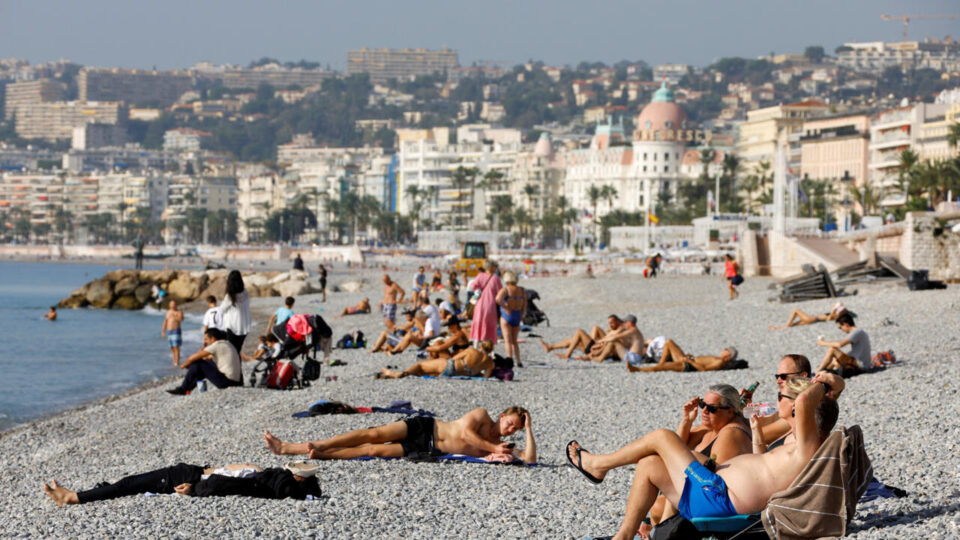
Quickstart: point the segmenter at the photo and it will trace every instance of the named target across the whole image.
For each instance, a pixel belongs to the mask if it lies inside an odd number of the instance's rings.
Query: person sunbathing
[[[242,495],[254,497],[277,499],[290,498],[305,499],[308,494],[319,498],[321,490],[315,475],[319,468],[301,463],[292,463],[283,468],[264,469],[248,463],[228,465],[218,468],[181,464],[123,478],[115,483],[102,483],[89,490],[77,492],[61,486],[54,479],[49,485],[45,483],[43,487],[45,494],[59,506],[86,503],[145,493],[192,495],[200,497],[211,496]]]
[[[717,384],[709,387],[704,395],[695,397],[683,405],[681,421],[676,431],[681,440],[692,450],[708,458],[713,458],[717,464],[722,464],[735,456],[751,452],[750,428],[741,413],[739,392],[733,387],[725,384]],[[661,495],[650,510],[651,524],[656,524],[676,514],[676,508]],[[694,428],[693,424],[698,415],[700,410],[701,425]],[[640,532],[644,538],[649,531],[649,527],[641,527]]]
[[[596,345],[588,354],[576,357],[577,360],[581,360],[597,362],[602,362],[609,358],[612,358],[625,361],[629,364],[638,365],[643,362],[644,338],[636,325],[638,321],[634,315],[628,315],[622,319],[620,328],[607,334],[596,341]]]
[[[406,319],[404,323],[395,325],[392,332],[386,330],[382,331],[371,350],[371,353],[382,352],[398,344],[404,335],[415,328],[416,321],[414,316],[415,312],[413,309],[402,312]]]
[[[834,321],[842,314],[848,311],[844,305],[840,302],[836,302],[832,307],[831,311],[825,314],[817,315],[811,315],[806,313],[799,309],[794,309],[791,313],[786,324],[782,326],[769,325],[769,330],[778,330],[785,329],[790,327],[808,325],[820,322]]]
[[[371,312],[371,306],[368,298],[364,298],[364,299],[352,307],[348,307],[344,309],[342,313],[334,317],[336,319],[349,315],[362,314],[367,314]]]
[[[627,367],[629,372],[647,372],[670,371],[680,372],[685,371],[711,371],[723,369],[728,364],[737,359],[738,351],[732,346],[726,348],[718,355],[693,356],[686,353],[674,342],[669,339],[664,342],[662,356],[657,364],[643,366],[628,363]]]
[[[444,324],[449,330],[450,334],[446,337],[425,348],[425,350],[428,354],[430,359],[446,359],[467,348],[470,344],[469,336],[463,330],[457,317],[450,317]]]
[[[833,379],[819,374],[813,379],[793,378],[788,385],[788,392],[780,395],[778,414],[791,425],[796,436],[782,446],[764,454],[743,454],[735,456],[714,471],[706,459],[690,450],[678,433],[665,429],[658,429],[610,454],[593,454],[586,451],[574,440],[567,445],[566,454],[568,462],[592,482],[600,483],[611,469],[636,464],[633,482],[628,497],[625,515],[614,538],[620,540],[632,539],[660,491],[687,520],[699,517],[728,517],[740,514],[753,514],[763,509],[772,495],[787,488],[802,471],[833,429],[839,413],[836,401],[827,397]]]
[[[311,459],[351,459],[361,457],[397,458],[414,455],[460,454],[481,458],[501,458],[508,455],[528,463],[536,463],[537,457],[530,413],[524,408],[513,406],[506,409],[494,420],[484,408],[474,409],[455,421],[447,422],[429,417],[416,417],[382,426],[353,431],[327,439],[300,443],[290,443],[282,441],[267,431],[264,436],[267,446],[276,455],[309,455]],[[525,445],[522,451],[514,448],[514,444],[502,441],[522,429],[526,430]]]
[[[608,317],[609,330],[605,331],[597,326],[593,327],[589,334],[581,329],[577,329],[572,337],[565,339],[553,344],[549,344],[541,338],[540,343],[548,353],[558,349],[565,349],[564,354],[555,353],[556,356],[567,359],[571,358],[574,352],[579,349],[586,354],[590,353],[596,341],[605,337],[607,333],[617,331],[621,326],[622,322],[617,315],[611,314]]]
[[[380,373],[375,374],[375,378],[403,378],[409,376],[420,376],[451,377],[455,376],[490,377],[495,369],[495,363],[491,355],[493,348],[492,341],[484,340],[479,344],[479,348],[469,347],[460,351],[452,357],[425,360],[417,363],[401,372],[383,368]]]

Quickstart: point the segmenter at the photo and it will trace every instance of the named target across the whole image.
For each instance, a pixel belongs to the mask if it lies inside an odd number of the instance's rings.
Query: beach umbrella
[[[527,259],[522,262],[525,264],[536,264],[536,261],[535,261],[531,259]]]

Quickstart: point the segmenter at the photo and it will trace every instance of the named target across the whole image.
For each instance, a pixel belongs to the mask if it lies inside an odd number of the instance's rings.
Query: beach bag
[[[650,540],[685,540],[691,538],[700,538],[700,533],[692,523],[679,514],[675,515],[661,522],[652,529],[649,536]]]
[[[305,363],[301,373],[303,381],[313,381],[319,379],[321,374],[321,366],[320,362],[312,358],[308,358]]]
[[[341,349],[350,349],[354,348],[354,340],[353,336],[349,334],[345,334],[338,340],[336,344],[336,348]]]
[[[878,352],[872,358],[872,368],[882,368],[889,364],[896,363],[896,358],[892,350]]]
[[[300,342],[305,342],[307,336],[312,332],[312,328],[308,320],[308,316],[304,314],[295,314],[288,319],[286,327],[287,333],[293,340]]]
[[[270,371],[266,381],[266,387],[276,389],[287,389],[291,384],[295,375],[295,368],[291,361],[277,361]]]
[[[738,274],[731,278],[731,282],[734,286],[738,286],[742,284],[744,282],[744,278],[739,274]]]

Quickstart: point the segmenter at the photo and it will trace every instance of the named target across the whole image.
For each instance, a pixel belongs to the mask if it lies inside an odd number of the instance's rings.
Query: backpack
[[[354,338],[349,334],[345,334],[338,340],[336,344],[336,348],[341,349],[350,349],[354,348]]]
[[[266,387],[274,389],[286,389],[290,387],[295,376],[296,369],[291,361],[277,361],[269,372],[266,379]]]
[[[307,381],[311,381],[319,379],[321,374],[321,366],[320,362],[313,358],[308,358],[305,363],[301,371],[302,380]]]

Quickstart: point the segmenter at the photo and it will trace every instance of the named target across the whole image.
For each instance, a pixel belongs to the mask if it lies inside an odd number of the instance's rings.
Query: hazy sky
[[[800,52],[809,44],[822,44],[829,52],[844,41],[900,40],[902,23],[880,20],[880,14],[960,13],[960,3],[955,0],[914,0],[910,2],[885,0],[685,0],[663,1],[617,0],[365,0],[208,0],[0,0],[0,58],[17,57],[36,63],[64,57],[85,65],[149,68],[187,67],[199,61],[245,64],[264,55],[284,60],[308,59],[343,70],[347,50],[362,47],[449,47],[458,50],[463,66],[479,60],[503,61],[510,65],[532,59],[552,64],[574,64],[582,60],[613,62],[624,59],[705,65],[722,56],[754,57],[771,52]],[[911,21],[909,39],[951,35],[960,39],[960,19]]]

